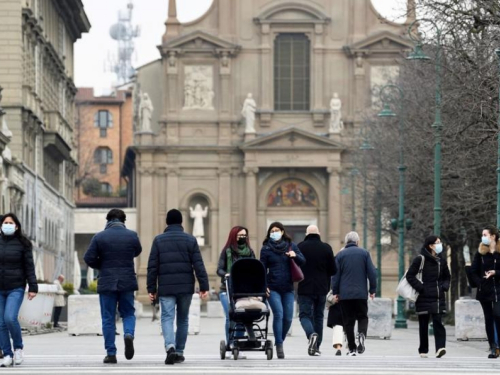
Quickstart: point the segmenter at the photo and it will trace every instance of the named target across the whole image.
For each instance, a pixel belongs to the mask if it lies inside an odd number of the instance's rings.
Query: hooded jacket
[[[500,241],[497,241],[496,249],[494,253],[490,252],[489,246],[485,245],[481,243],[477,252],[474,257],[470,271],[470,277],[477,288],[476,300],[481,301],[500,301]],[[495,276],[487,279],[484,277],[486,272],[490,270],[496,270]]]
[[[446,262],[440,255],[434,256],[426,249],[422,247],[421,256],[416,257],[411,264],[406,276],[408,282],[419,294],[418,298],[415,304],[417,314],[440,314],[446,312],[446,307],[445,292],[449,291],[450,283],[450,272]],[[422,261],[422,255],[425,259],[422,274],[422,283],[416,278]]]

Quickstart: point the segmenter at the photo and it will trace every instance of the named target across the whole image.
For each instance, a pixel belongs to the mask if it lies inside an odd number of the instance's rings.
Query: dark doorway
[[[292,238],[293,242],[297,244],[303,241],[305,237],[306,231],[307,226],[298,225],[298,226],[289,225],[285,225],[286,233]]]

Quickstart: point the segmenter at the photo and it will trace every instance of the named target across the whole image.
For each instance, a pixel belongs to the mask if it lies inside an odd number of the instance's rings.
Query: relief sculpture
[[[184,103],[183,110],[191,110],[195,109],[202,110],[214,110],[214,106],[213,103],[215,94],[213,88],[213,66],[195,65],[185,66],[184,91]]]

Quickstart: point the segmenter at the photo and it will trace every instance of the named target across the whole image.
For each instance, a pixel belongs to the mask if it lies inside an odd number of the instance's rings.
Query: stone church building
[[[398,74],[398,62],[412,45],[405,36],[408,24],[415,18],[411,13],[406,24],[396,24],[381,18],[369,0],[214,0],[210,9],[197,20],[182,25],[178,20],[175,0],[169,0],[169,12],[164,35],[158,37],[159,59],[139,68],[136,78],[135,138],[133,147],[129,150],[123,171],[134,187],[137,210],[137,226],[144,250],[138,262],[140,285],[139,299],[146,300],[145,281],[149,251],[153,238],[164,230],[166,211],[176,207],[183,212],[186,231],[193,232],[190,209],[206,209],[206,217],[201,217],[204,233],[200,238],[201,250],[213,286],[217,288],[219,283],[216,273],[217,262],[231,226],[242,225],[248,228],[252,246],[258,254],[268,226],[272,221],[281,221],[296,241],[303,239],[307,224],[318,224],[323,240],[331,244],[336,253],[342,246],[344,236],[351,228],[350,197],[343,194],[346,179],[352,166],[353,138],[359,132],[363,112],[372,105],[372,90]],[[392,284],[385,283],[384,289],[390,290],[396,281],[397,271],[394,263],[389,270],[383,269],[384,279],[392,277]],[[145,92],[150,96],[154,110],[143,113],[139,100]],[[151,125],[141,129],[145,116],[151,118]]]

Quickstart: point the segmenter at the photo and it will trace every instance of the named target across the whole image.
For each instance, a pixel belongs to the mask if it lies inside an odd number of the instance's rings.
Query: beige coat
[[[54,280],[53,284],[57,286],[57,291],[55,296],[54,305],[56,307],[62,307],[66,305],[66,302],[64,296],[66,293],[59,281],[57,278],[56,280]]]

